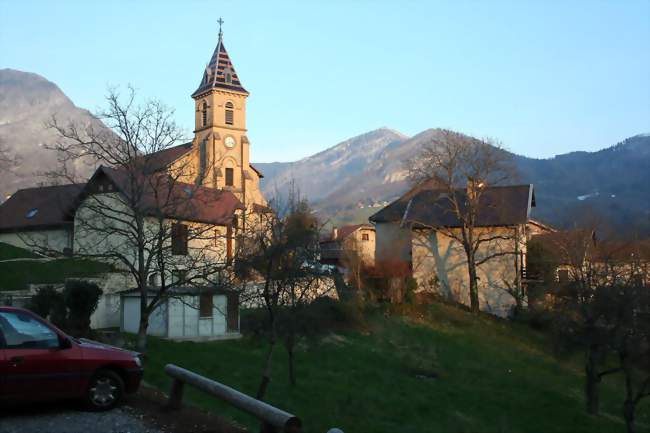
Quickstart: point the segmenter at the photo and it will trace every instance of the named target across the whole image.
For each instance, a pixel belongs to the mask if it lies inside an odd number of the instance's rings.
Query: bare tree
[[[598,414],[600,407],[600,384],[604,378],[613,374],[622,373],[626,376],[627,404],[624,413],[626,419],[631,417],[633,425],[634,409],[640,398],[633,390],[633,380],[627,379],[640,370],[629,366],[641,363],[637,360],[648,356],[648,326],[650,322],[647,297],[648,265],[650,261],[650,248],[646,243],[632,240],[599,240],[596,233],[607,233],[607,223],[591,216],[581,218],[583,226],[570,231],[545,234],[533,239],[530,246],[537,252],[538,263],[531,263],[545,278],[545,284],[553,299],[548,307],[553,315],[553,325],[559,344],[570,349],[580,348],[585,353],[585,395],[587,413]],[[619,359],[618,364],[611,361],[612,355]],[[644,394],[645,385],[641,385],[639,393]]]
[[[60,124],[53,118],[50,125],[58,134],[61,140],[49,147],[57,151],[61,164],[59,170],[49,173],[52,178],[72,182],[77,181],[75,173],[69,169],[71,161],[80,158],[88,159],[101,166],[84,189],[75,217],[75,255],[108,262],[125,275],[140,293],[140,320],[137,344],[138,350],[145,351],[150,315],[169,294],[172,286],[209,281],[227,265],[226,243],[232,234],[233,221],[227,211],[219,222],[204,213],[204,208],[228,198],[219,190],[200,187],[200,178],[194,184],[186,181],[197,178],[191,160],[170,168],[160,161],[160,152],[178,143],[184,135],[173,119],[173,112],[156,99],[140,104],[136,103],[135,92],[131,88],[125,99],[112,89],[107,96],[107,109],[96,115],[108,128],[96,130],[92,125]],[[237,200],[230,200],[231,211],[235,212]]]
[[[342,264],[345,268],[348,275],[348,279],[347,283],[355,290],[359,293],[362,289],[362,276],[365,263],[365,258],[362,251],[362,245],[357,240],[357,239],[351,236],[350,238],[341,241],[341,260]]]
[[[258,280],[257,284],[249,285],[241,296],[254,306],[260,306],[265,312],[265,324],[269,347],[262,372],[262,376],[257,395],[257,399],[262,399],[266,393],[270,382],[271,361],[276,344],[279,340],[283,342],[289,356],[289,376],[292,384],[296,383],[295,366],[295,347],[301,331],[300,325],[301,313],[305,305],[324,294],[322,283],[326,275],[319,263],[319,231],[317,222],[306,202],[293,193],[289,197],[286,208],[260,215],[259,223],[255,229],[243,234],[238,243],[239,249],[235,265],[241,281]]]
[[[0,169],[5,170],[11,168],[15,163],[15,157],[11,153],[9,149],[4,140],[0,139]]]
[[[444,199],[442,204],[433,204],[459,221],[458,227],[449,227],[442,225],[431,226],[422,221],[405,221],[428,231],[434,230],[452,239],[460,244],[465,255],[469,285],[470,306],[472,312],[478,313],[480,308],[477,268],[495,258],[517,253],[517,234],[513,232],[505,233],[490,227],[482,227],[479,222],[483,212],[495,210],[486,207],[484,196],[488,186],[500,185],[512,180],[515,175],[513,162],[510,154],[501,148],[499,144],[491,140],[479,140],[450,130],[442,130],[413,158],[406,162],[410,180],[415,186],[428,184],[441,191]],[[503,245],[509,245],[504,250]]]

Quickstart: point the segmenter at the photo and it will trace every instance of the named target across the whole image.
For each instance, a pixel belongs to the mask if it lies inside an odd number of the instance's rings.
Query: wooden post
[[[176,378],[173,382],[167,406],[168,409],[173,410],[177,410],[181,409],[182,405],[182,399],[183,395],[184,383],[182,380]]]

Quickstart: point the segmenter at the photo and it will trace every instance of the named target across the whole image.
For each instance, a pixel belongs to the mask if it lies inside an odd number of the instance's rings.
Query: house
[[[366,265],[370,265],[374,264],[375,247],[375,227],[369,224],[358,224],[356,225],[348,225],[340,227],[333,227],[332,231],[325,237],[320,240],[321,258],[321,263],[329,265],[334,265],[342,268],[346,267],[346,260],[353,259],[353,255]]]
[[[202,71],[199,86],[191,95],[195,120],[194,137],[192,141],[133,158],[128,165],[138,169],[129,171],[116,167],[99,166],[86,184],[31,188],[18,191],[0,207],[0,241],[50,255],[77,255],[110,262],[119,278],[109,277],[104,279],[110,282],[102,287],[105,292],[92,323],[110,327],[120,326],[119,313],[126,311],[128,322],[131,310],[122,310],[118,300],[130,298],[117,293],[136,286],[133,269],[139,258],[136,250],[141,249],[144,260],[152,263],[148,275],[137,275],[151,287],[179,285],[195,276],[207,260],[225,264],[231,260],[239,231],[247,229],[249,221],[256,221],[256,215],[268,211],[267,203],[258,185],[263,174],[250,163],[250,141],[247,136],[246,105],[249,93],[243,86],[227,51],[220,31],[216,47],[206,68]],[[157,232],[162,234],[158,240],[167,253],[163,267],[151,255]],[[143,243],[135,236],[132,228],[140,225],[152,236]]]
[[[556,283],[564,284],[573,281],[579,281],[590,285],[599,284],[608,284],[632,282],[644,286],[650,286],[650,239],[640,240],[625,240],[599,239],[596,230],[590,229],[576,229],[544,233],[534,236],[531,241],[542,251],[535,258],[531,258],[529,277],[546,285]]]
[[[70,185],[62,185],[30,188],[19,190],[0,206],[0,241],[9,244],[22,248],[33,249],[37,246],[45,250],[69,254],[72,250],[74,224],[70,212],[73,207],[75,200],[83,188],[84,184],[72,184]]]
[[[382,263],[393,262],[406,263],[418,285],[418,291],[429,292],[469,306],[469,280],[466,254],[460,241],[462,223],[454,209],[448,192],[431,185],[422,184],[414,188],[369,218],[376,228],[376,266],[381,267]],[[480,309],[501,316],[507,315],[516,302],[512,294],[513,289],[522,291],[522,277],[526,264],[526,248],[529,231],[547,229],[530,219],[531,208],[535,207],[535,197],[532,185],[515,185],[511,186],[486,186],[482,189],[477,209],[475,235],[483,239],[476,253]],[[473,192],[469,183],[467,188],[457,188],[452,193],[459,203],[466,203],[469,196]]]
[[[207,340],[239,337],[239,300],[237,294],[208,288],[201,288],[193,287],[177,287],[170,290],[169,296],[163,300],[152,313],[149,320],[148,335],[179,340]],[[137,334],[140,320],[140,292],[135,290],[121,291],[120,331]],[[153,291],[151,297],[156,296]]]

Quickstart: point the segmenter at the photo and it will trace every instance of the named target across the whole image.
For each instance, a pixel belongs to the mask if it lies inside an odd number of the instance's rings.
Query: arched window
[[[228,68],[227,67],[224,71],[224,80],[226,84],[232,84],[232,71]]]
[[[202,126],[206,126],[207,124],[207,113],[208,105],[206,101],[203,101],[202,106]]]
[[[234,115],[234,106],[232,102],[228,101],[225,105],[225,123],[228,125],[233,125]]]

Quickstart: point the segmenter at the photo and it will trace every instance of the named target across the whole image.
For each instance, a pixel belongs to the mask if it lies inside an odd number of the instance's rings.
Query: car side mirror
[[[61,350],[70,349],[72,346],[72,344],[69,338],[65,337],[60,337],[59,349]]]

